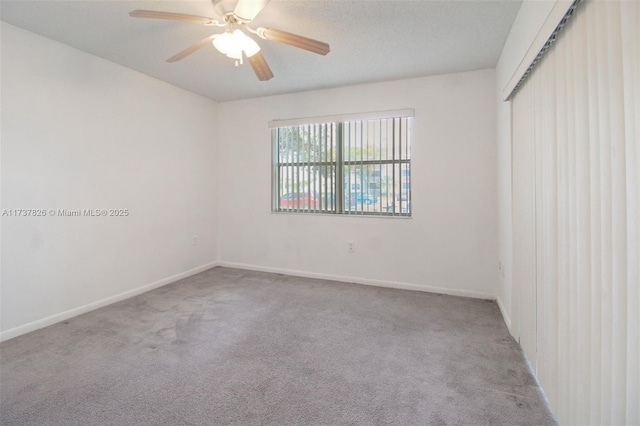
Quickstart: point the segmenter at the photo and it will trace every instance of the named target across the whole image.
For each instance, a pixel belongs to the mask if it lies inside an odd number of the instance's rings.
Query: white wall
[[[324,277],[336,277],[364,283],[383,283],[402,287],[427,289],[456,294],[493,298],[497,290],[497,254],[495,124],[495,70],[478,71],[262,98],[219,104],[219,157],[225,160],[220,163],[219,257],[224,264]],[[415,121],[412,154],[412,219],[345,217],[270,213],[271,141],[268,120],[396,109],[415,108]],[[347,241],[355,241],[356,253],[347,254]]]
[[[6,339],[146,288],[165,283],[172,278],[207,265],[216,260],[216,152],[215,139],[217,106],[214,102],[104,60],[6,24],[2,22],[2,123],[2,209],[59,209],[124,208],[130,211],[129,217],[2,217],[2,255],[1,320],[2,338]],[[191,244],[193,235],[198,235],[198,245]]]
[[[555,4],[555,0],[524,1],[509,34],[496,67],[497,129],[498,218],[498,255],[502,268],[499,279],[498,300],[506,323],[511,330],[512,306],[512,233],[511,210],[512,206],[511,197],[511,120],[510,103],[502,101],[502,91],[522,61],[529,48]]]

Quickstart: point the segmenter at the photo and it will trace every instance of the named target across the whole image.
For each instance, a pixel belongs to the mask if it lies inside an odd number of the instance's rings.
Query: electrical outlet
[[[192,238],[192,245],[195,246],[198,244],[198,236],[196,235],[195,234]]]
[[[347,243],[348,247],[348,249],[347,247],[349,253],[354,253],[355,251],[355,243],[351,241]]]

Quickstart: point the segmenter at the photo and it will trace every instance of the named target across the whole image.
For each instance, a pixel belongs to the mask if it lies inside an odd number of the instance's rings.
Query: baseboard
[[[496,300],[494,295],[466,290],[446,288],[421,284],[380,280],[358,277],[336,275],[247,264],[222,261],[214,261],[192,269],[134,289],[60,313],[16,327],[0,332],[0,342],[52,325],[65,320],[100,308],[180,280],[218,266],[240,269],[289,275],[310,278],[322,279],[373,286],[427,292],[482,299]],[[508,328],[511,329],[511,322],[499,298],[497,302]]]
[[[75,308],[41,319],[0,332],[0,342],[16,337],[59,322],[97,309],[137,295],[169,284],[218,266],[218,262],[211,262],[181,273],[180,273],[146,285],[97,301]]]
[[[505,323],[509,331],[511,332],[511,320],[499,296],[496,299],[499,308]]]
[[[282,274],[286,275],[330,280],[351,283],[381,287],[428,292],[481,299],[495,300],[495,295],[465,290],[445,288],[420,284],[402,282],[388,281],[357,277],[334,275],[312,272],[247,264],[222,261],[218,261],[217,265],[223,267]]]

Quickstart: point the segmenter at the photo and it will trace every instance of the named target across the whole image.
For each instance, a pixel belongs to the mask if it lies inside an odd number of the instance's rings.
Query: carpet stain
[[[174,345],[185,345],[198,339],[201,333],[203,315],[199,313],[192,313],[186,318],[180,318],[176,321],[175,330],[176,339],[170,343]]]
[[[433,415],[432,415],[428,422],[429,425],[438,426],[444,426],[447,424],[445,420],[438,414],[437,413]]]

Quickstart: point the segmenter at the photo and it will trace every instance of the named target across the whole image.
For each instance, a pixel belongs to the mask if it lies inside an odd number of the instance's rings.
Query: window
[[[291,212],[410,217],[411,213],[411,187],[410,175],[411,165],[410,144],[412,111],[399,111],[390,113],[374,113],[369,115],[325,117],[321,119],[271,121],[273,152],[272,210],[278,212]]]

